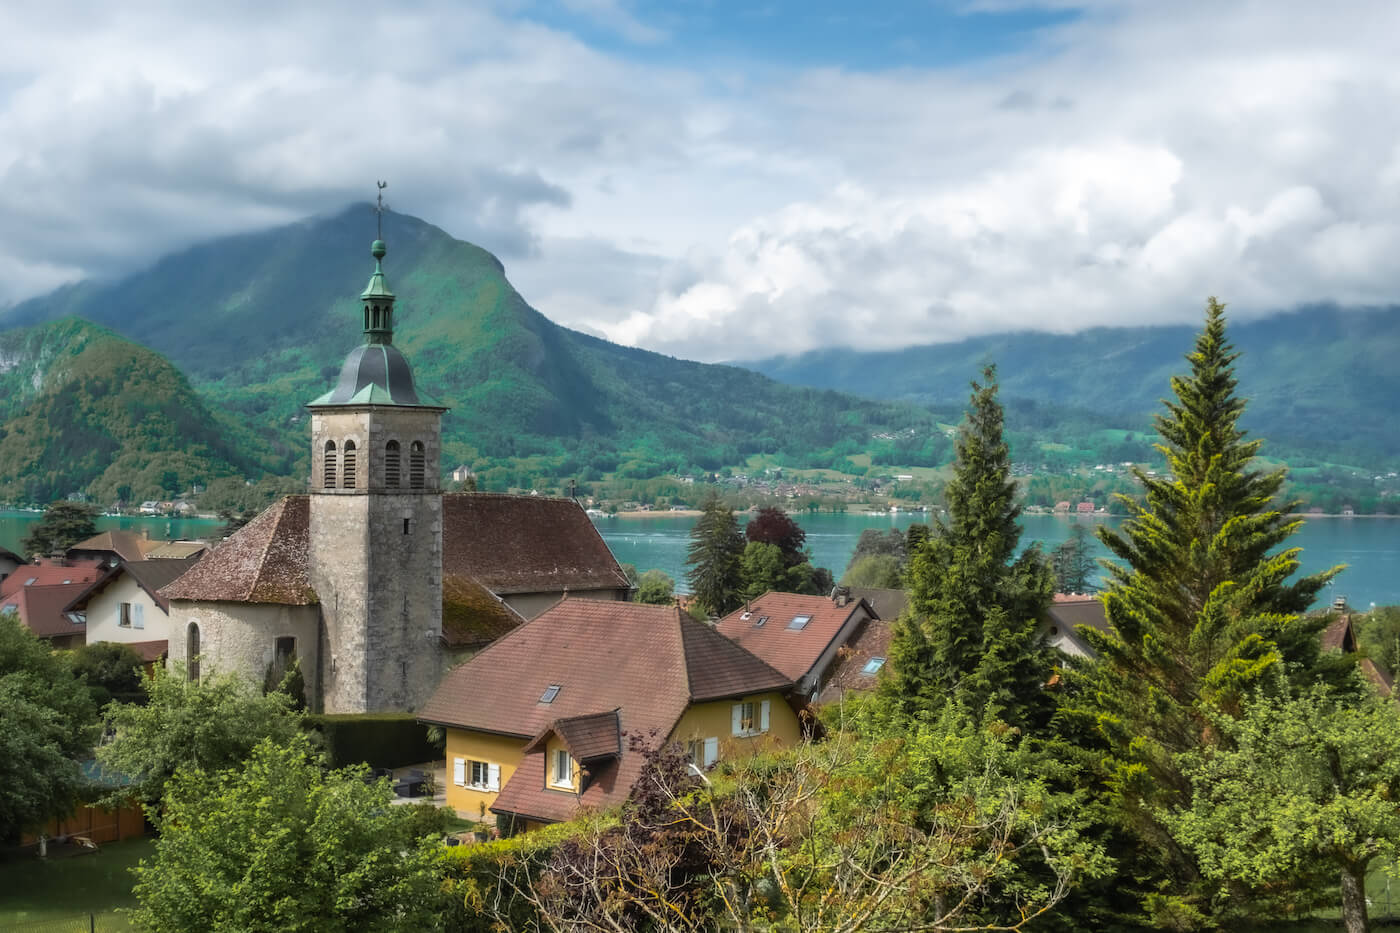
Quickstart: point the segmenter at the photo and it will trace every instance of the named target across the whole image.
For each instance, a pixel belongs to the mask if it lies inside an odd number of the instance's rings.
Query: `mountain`
[[[197,483],[255,468],[254,458],[271,458],[268,446],[216,416],[193,389],[183,375],[163,357],[96,325],[69,316],[50,323],[0,333],[0,498],[43,503],[85,488],[102,502],[124,499],[169,498]]]
[[[1101,415],[1123,427],[1146,428],[1168,390],[1171,375],[1185,373],[1194,327],[1097,328],[1073,335],[1015,333],[885,352],[826,350],[741,364],[786,383],[858,393],[869,397],[937,405],[958,403],[967,396],[967,385],[984,361],[996,362],[1004,398],[1012,408],[1018,400],[1045,408],[1068,407]],[[1230,325],[1230,338],[1241,355],[1236,369],[1242,393],[1250,400],[1243,425],[1268,441],[1266,451],[1277,456],[1323,458],[1337,462],[1379,465],[1400,458],[1400,436],[1388,419],[1400,400],[1400,307],[1361,311],[1316,308]]]
[[[554,475],[587,478],[615,470],[624,476],[646,476],[687,467],[712,469],[741,462],[753,452],[785,453],[817,466],[868,447],[872,433],[935,433],[931,413],[913,406],[865,400],[827,391],[789,387],[743,368],[695,363],[616,345],[557,326],[527,304],[509,283],[497,258],[412,216],[387,214],[385,275],[397,296],[395,342],[411,359],[419,389],[452,409],[444,419],[444,464],[499,462],[502,457]],[[296,452],[295,476],[306,472],[305,403],[331,387],[346,353],[361,341],[358,295],[374,266],[368,251],[374,228],[367,204],[274,230],[210,241],[161,260],[119,283],[84,282],[23,303],[0,318],[0,326],[26,325],[75,314],[167,356],[207,399],[250,427],[274,433],[277,442]]]

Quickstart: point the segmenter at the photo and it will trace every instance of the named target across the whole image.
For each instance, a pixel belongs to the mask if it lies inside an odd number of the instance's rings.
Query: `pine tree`
[[[709,614],[722,615],[739,606],[741,585],[741,560],[745,546],[745,540],[732,510],[723,504],[717,496],[712,496],[703,506],[704,511],[692,529],[687,554],[687,580],[698,605]]]
[[[974,383],[970,410],[957,438],[954,474],[946,489],[949,520],[936,522],[931,534],[918,544],[909,561],[909,609],[895,624],[891,653],[892,674],[884,684],[885,694],[905,716],[935,715],[949,699],[961,702],[973,715],[1021,724],[1039,721],[1046,706],[1042,685],[1051,674],[1053,658],[1038,636],[1039,623],[1051,599],[1054,584],[1049,568],[1036,547],[1016,556],[1021,532],[1008,446],[1003,439],[1003,411],[998,401],[994,366],[984,369],[984,384]]]
[[[1192,858],[1173,843],[1162,816],[1189,803],[1189,788],[1175,757],[1217,740],[1211,714],[1236,712],[1247,692],[1278,682],[1279,669],[1299,687],[1338,673],[1345,662],[1319,656],[1319,633],[1326,620],[1303,617],[1318,592],[1340,568],[1287,582],[1298,568],[1299,548],[1278,549],[1302,524],[1286,515],[1297,503],[1276,501],[1284,480],[1284,471],[1259,472],[1250,468],[1261,441],[1247,440],[1238,423],[1246,403],[1235,394],[1234,353],[1226,339],[1224,306],[1212,298],[1190,360],[1191,374],[1171,379],[1175,399],[1156,420],[1168,469],[1163,477],[1134,472],[1145,493],[1145,505],[1119,496],[1129,516],[1119,531],[1101,526],[1098,537],[1123,564],[1110,564],[1104,601],[1110,633],[1086,632],[1100,660],[1069,671],[1071,717],[1108,746],[1102,775],[1121,819],[1137,840],[1137,850],[1161,861],[1150,873],[1175,882],[1175,893],[1149,893],[1144,900],[1157,922],[1206,922],[1211,907],[1191,892],[1199,876]]]

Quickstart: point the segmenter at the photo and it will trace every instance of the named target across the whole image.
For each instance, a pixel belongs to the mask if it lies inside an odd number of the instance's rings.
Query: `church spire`
[[[382,236],[382,216],[387,207],[384,203],[382,192],[388,183],[379,180],[378,184],[379,192],[374,209],[377,221],[377,238],[372,244],[371,253],[376,263],[375,269],[361,297],[364,311],[364,332],[366,344],[392,344],[393,328],[393,307],[395,296],[388,288],[382,269],[382,261],[387,251]]]

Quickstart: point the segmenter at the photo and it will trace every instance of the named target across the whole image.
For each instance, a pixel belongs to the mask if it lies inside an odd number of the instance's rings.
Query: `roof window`
[[[754,623],[755,627],[762,627],[768,621],[769,617],[767,616],[760,616]]]
[[[811,615],[799,615],[794,617],[788,625],[788,629],[793,630],[803,630],[811,620]]]
[[[560,691],[561,686],[556,684],[551,684],[546,689],[541,696],[539,700],[540,703],[552,703]]]
[[[872,657],[867,662],[862,669],[862,673],[868,675],[877,673],[883,666],[885,662],[885,658],[881,657]]]
[[[37,577],[31,577],[26,580],[24,586],[27,586],[33,585],[37,581]]]

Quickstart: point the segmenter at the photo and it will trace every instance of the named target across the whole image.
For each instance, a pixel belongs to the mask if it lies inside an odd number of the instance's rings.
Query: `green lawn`
[[[154,840],[144,838],[103,845],[98,853],[44,861],[37,859],[17,860],[0,863],[0,929],[8,929],[27,923],[75,919],[89,913],[96,914],[98,931],[127,930],[127,925],[115,908],[135,906],[131,891],[134,879],[128,870],[142,858],[151,856]]]

